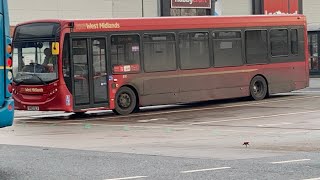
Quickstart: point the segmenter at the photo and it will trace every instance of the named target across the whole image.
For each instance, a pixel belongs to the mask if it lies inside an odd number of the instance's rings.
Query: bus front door
[[[99,108],[108,107],[108,79],[107,71],[106,58],[106,38],[72,38],[72,59],[73,73],[72,78],[73,84],[74,110],[77,111],[85,109],[94,108]]]

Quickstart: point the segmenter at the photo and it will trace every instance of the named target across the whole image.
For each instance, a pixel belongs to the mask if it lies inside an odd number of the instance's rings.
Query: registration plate
[[[39,106],[28,106],[27,109],[29,111],[39,111]]]

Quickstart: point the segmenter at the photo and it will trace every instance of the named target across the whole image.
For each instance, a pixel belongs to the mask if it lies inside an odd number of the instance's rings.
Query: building
[[[69,19],[96,18],[108,18],[113,17],[117,18],[122,17],[140,17],[145,16],[150,17],[159,16],[158,1],[156,0],[88,0],[76,0],[78,1],[70,0],[33,0],[29,1],[13,0],[8,0],[9,6],[10,15],[12,26],[18,23],[35,19],[53,19],[60,18],[65,19]]]
[[[309,29],[310,55],[312,56],[310,64],[312,74],[320,74],[320,45],[320,11],[315,11],[320,8],[320,0],[96,0],[92,1],[88,0],[58,0],[54,1],[48,0],[35,0],[29,1],[13,0],[9,0],[9,8],[12,28],[19,23],[36,19],[54,19],[58,18],[67,19],[102,18],[137,17],[175,16],[184,16],[195,15],[199,16],[206,15],[245,15],[262,14],[285,13],[302,13],[307,16]]]
[[[94,18],[106,18],[135,17],[153,17],[160,16],[160,9],[158,9],[160,0],[92,0],[53,0],[33,0],[29,1],[19,0],[8,0],[11,25],[12,27],[19,23],[32,20],[39,19],[71,19]]]

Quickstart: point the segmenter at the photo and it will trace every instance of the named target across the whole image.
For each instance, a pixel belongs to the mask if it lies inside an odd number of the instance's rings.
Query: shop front
[[[313,76],[320,76],[320,53],[319,55],[320,47],[320,25],[314,25],[308,27],[308,34],[309,50],[310,64],[309,62],[310,71],[310,75]]]

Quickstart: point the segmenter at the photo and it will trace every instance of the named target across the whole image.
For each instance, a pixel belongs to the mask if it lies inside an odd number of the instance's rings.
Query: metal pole
[[[214,16],[215,14],[215,1],[217,0],[211,0],[211,15]]]
[[[159,18],[161,15],[161,0],[157,0],[157,11]]]
[[[144,0],[141,0],[142,10],[142,17],[144,17]]]

